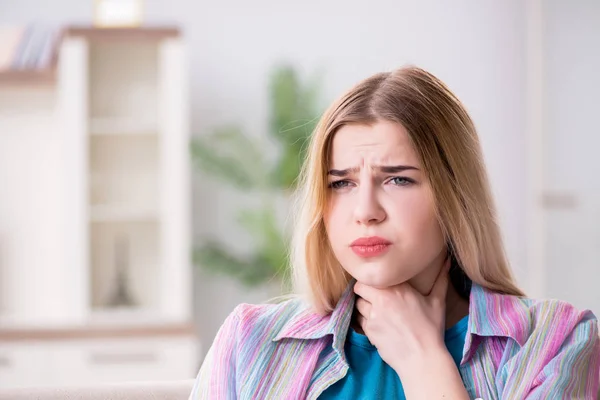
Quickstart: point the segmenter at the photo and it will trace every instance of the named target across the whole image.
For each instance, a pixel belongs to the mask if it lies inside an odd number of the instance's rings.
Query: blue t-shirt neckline
[[[382,360],[375,347],[369,340],[367,336],[358,333],[349,327],[344,350],[349,367],[345,376],[327,388],[318,399],[337,399],[341,398],[372,399],[385,399],[406,400],[399,375],[387,364]],[[458,367],[461,363],[468,326],[468,315],[445,331],[445,344],[453,360]]]
[[[359,333],[354,329],[350,326],[348,334],[347,340],[353,345],[359,346],[369,350],[376,351],[376,347],[370,342],[367,336]],[[467,328],[468,322],[468,315],[467,315],[445,331],[444,339],[447,342],[452,340],[459,336],[464,335]]]

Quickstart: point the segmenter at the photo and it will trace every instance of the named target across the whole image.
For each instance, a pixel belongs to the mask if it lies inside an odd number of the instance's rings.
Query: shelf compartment
[[[90,224],[90,263],[91,315],[119,315],[136,313],[140,315],[153,313],[158,311],[158,302],[160,268],[161,264],[160,243],[160,224],[156,222],[113,222],[115,223]]]

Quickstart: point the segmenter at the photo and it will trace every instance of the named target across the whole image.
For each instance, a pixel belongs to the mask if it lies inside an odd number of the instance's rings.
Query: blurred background
[[[464,103],[478,127],[497,204],[508,256],[520,285],[531,297],[555,297],[600,313],[600,184],[599,129],[595,118],[600,102],[600,2],[594,0],[420,1],[327,1],[283,2],[274,0],[201,2],[186,0],[55,0],[51,3],[36,0],[0,1],[0,386],[55,385],[131,380],[192,379],[225,316],[240,302],[260,302],[285,291],[289,204],[304,145],[317,118],[330,102],[358,81],[377,72],[413,63],[441,77]]]

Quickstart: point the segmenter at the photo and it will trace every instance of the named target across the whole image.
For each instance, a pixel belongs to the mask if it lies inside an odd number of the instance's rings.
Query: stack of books
[[[57,49],[61,32],[60,28],[30,24],[25,26],[0,26],[0,73],[14,71],[36,71],[52,69],[56,65]]]

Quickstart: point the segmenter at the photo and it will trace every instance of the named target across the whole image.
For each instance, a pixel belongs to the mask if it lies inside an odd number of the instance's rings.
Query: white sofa
[[[182,381],[150,382],[125,383],[106,385],[74,387],[44,388],[34,388],[0,389],[0,400],[113,400],[188,400],[194,381],[195,380],[184,380]]]

